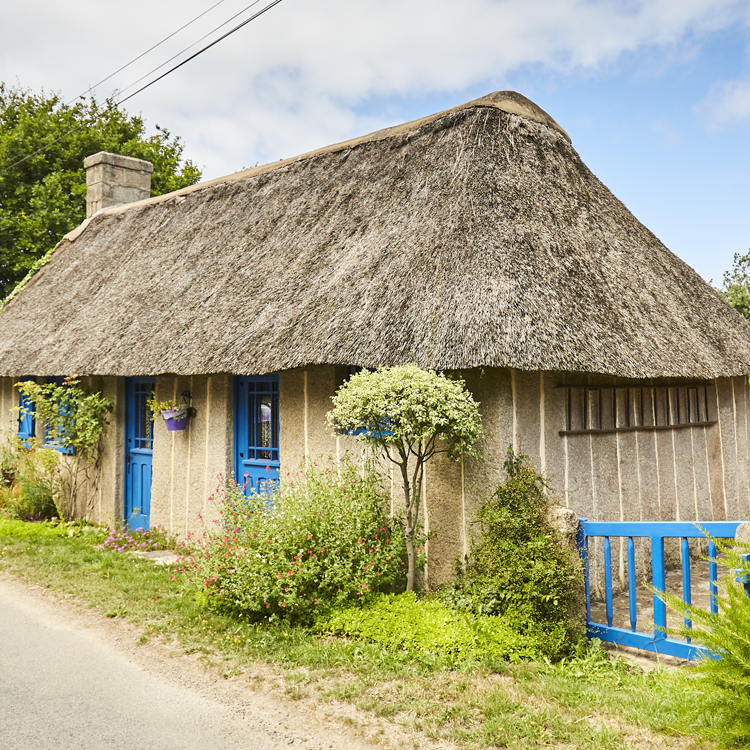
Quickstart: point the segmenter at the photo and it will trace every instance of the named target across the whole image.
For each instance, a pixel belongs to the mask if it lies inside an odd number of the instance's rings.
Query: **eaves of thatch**
[[[147,201],[102,211],[62,241],[49,260],[0,313],[0,375],[262,373],[321,363],[374,366],[408,363],[445,370],[490,366],[552,371],[579,371],[637,378],[664,377],[712,378],[750,373],[750,325],[689,267],[666,249],[584,165],[563,130],[543,111],[516,93],[500,92],[428,118]]]

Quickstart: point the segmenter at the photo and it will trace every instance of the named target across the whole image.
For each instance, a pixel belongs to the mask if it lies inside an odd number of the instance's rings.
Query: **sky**
[[[666,246],[717,286],[736,254],[750,251],[750,0],[284,0],[261,16],[124,104],[129,114],[142,114],[151,133],[157,124],[182,137],[186,155],[210,178],[294,155],[458,105],[496,90],[515,90],[531,99],[564,127],[585,163]],[[0,82],[59,94],[68,102],[202,13],[206,14],[94,90],[98,98],[127,95],[168,68],[147,75],[174,55],[177,63],[272,1],[243,0],[31,0],[18,3],[1,0]]]

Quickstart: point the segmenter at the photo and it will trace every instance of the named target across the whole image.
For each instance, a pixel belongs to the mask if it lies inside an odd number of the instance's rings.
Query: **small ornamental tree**
[[[398,466],[401,473],[405,503],[404,529],[408,563],[407,590],[413,591],[416,562],[415,536],[418,526],[419,511],[425,464],[437,453],[446,453],[457,461],[464,455],[477,455],[474,446],[482,431],[478,404],[466,389],[463,380],[424,370],[414,364],[380,369],[373,372],[363,370],[353,375],[333,396],[333,408],[328,415],[328,422],[339,433],[356,433],[387,459]]]

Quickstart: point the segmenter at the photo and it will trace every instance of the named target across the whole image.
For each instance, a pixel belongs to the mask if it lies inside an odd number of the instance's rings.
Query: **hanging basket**
[[[182,407],[162,410],[161,413],[164,418],[166,426],[168,431],[180,431],[186,429],[188,421],[187,407]]]

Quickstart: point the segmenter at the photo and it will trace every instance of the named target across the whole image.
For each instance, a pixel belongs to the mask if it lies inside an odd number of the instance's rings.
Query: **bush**
[[[481,535],[472,542],[469,564],[466,570],[457,569],[457,580],[445,591],[445,600],[457,609],[477,614],[502,616],[520,632],[535,634],[546,633],[561,654],[576,635],[571,622],[571,611],[576,602],[580,576],[580,563],[575,552],[565,546],[548,519],[550,502],[546,494],[546,480],[528,463],[528,457],[515,454],[510,446],[505,466],[507,478],[490,497],[483,500],[477,514]]]
[[[376,643],[392,652],[405,651],[411,654],[426,653],[446,657],[451,661],[470,659],[494,659],[515,661],[537,659],[548,655],[548,638],[535,639],[520,633],[502,617],[480,616],[455,611],[437,599],[418,599],[412,591],[398,595],[386,594],[374,598],[363,606],[350,606],[333,610],[328,617],[316,624],[316,630],[347,636]]]
[[[113,410],[114,402],[97,392],[90,392],[80,387],[78,379],[67,378],[60,384],[53,382],[41,384],[29,380],[15,384],[18,390],[32,406],[16,408],[21,414],[29,412],[41,423],[50,439],[67,454],[65,460],[58,461],[54,495],[58,517],[68,520],[77,515],[88,516],[92,513],[101,475],[102,435],[108,422],[107,414]]]
[[[28,446],[16,437],[7,438],[0,451],[0,468],[3,478],[3,482],[0,488],[0,507],[12,518],[24,521],[35,521],[55,518],[58,514],[55,499],[59,475],[59,455],[56,451],[41,447],[36,440],[27,441]]]
[[[222,482],[212,498],[219,512],[219,528],[205,534],[194,553],[183,561],[183,571],[191,582],[199,584],[210,605],[229,609],[252,619],[281,618],[291,622],[309,623],[332,606],[338,606],[375,592],[389,591],[404,585],[405,547],[403,531],[398,520],[385,516],[386,499],[381,493],[379,477],[373,472],[344,461],[334,468],[308,463],[302,473],[284,480],[278,490],[246,496],[232,478]]]

